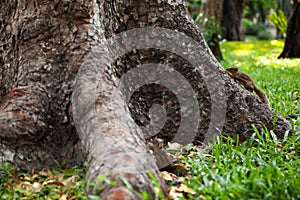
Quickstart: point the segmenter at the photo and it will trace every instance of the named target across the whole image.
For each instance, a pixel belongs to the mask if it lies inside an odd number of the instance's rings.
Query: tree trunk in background
[[[283,51],[279,56],[278,58],[300,58],[300,3],[299,0],[294,11],[291,17],[288,22],[287,34]]]
[[[244,37],[242,29],[242,25],[243,11],[245,4],[245,0],[224,0],[223,5],[223,12],[221,25],[224,28],[222,36],[223,38],[228,40],[229,41],[240,41],[244,40]]]
[[[219,34],[214,34],[212,39],[213,43],[209,45],[210,48],[215,56],[219,61],[224,59],[220,48],[220,44],[221,38]],[[214,0],[214,15],[216,19],[217,23],[219,23],[221,25],[222,16],[223,6],[223,1],[225,0]]]
[[[266,24],[264,23],[266,23],[266,19],[267,15],[266,11],[263,6],[262,3],[259,3],[258,6],[259,15],[258,19],[258,23]]]
[[[220,23],[221,23],[222,18],[223,2],[225,0],[216,1],[218,0],[209,0],[205,3],[203,2],[201,6],[202,6],[201,11],[203,15],[203,18],[215,17],[216,21]]]
[[[225,0],[209,0],[205,3],[202,3],[202,9],[201,7],[202,16],[200,20],[200,24],[202,23],[201,21],[209,19],[214,18],[216,23],[220,23],[218,24],[221,25],[223,5],[223,1]],[[218,60],[223,60],[223,56],[221,51],[220,48],[220,40],[219,33],[214,33],[210,39],[209,41],[205,41],[208,43],[209,47],[214,55]],[[203,29],[203,31],[217,31],[215,30],[205,30],[206,27],[202,27]],[[207,27],[208,29],[212,27]]]
[[[146,145],[145,140],[155,136],[169,141],[185,143],[193,142],[210,142],[220,133],[234,137],[239,134],[240,142],[249,139],[252,134],[252,123],[260,130],[265,126],[280,138],[291,128],[289,122],[278,114],[276,124],[272,124],[275,113],[268,105],[263,103],[254,95],[234,81],[214,58],[183,3],[166,1],[131,1],[126,0],[110,1],[71,1],[67,0],[29,1],[19,1],[3,0],[0,4],[0,66],[1,93],[0,114],[0,157],[10,161],[21,170],[26,170],[57,167],[56,162],[65,168],[89,160],[88,181],[95,181],[98,188],[105,186],[103,190],[88,190],[106,199],[141,199],[139,192],[146,191],[152,198],[155,194],[153,183],[147,172],[151,172],[158,183],[162,191],[166,189],[157,167]],[[117,182],[116,186],[101,182],[96,178],[101,174]],[[135,191],[129,191],[120,177],[127,179]]]
[[[287,19],[289,19],[292,13],[292,9],[291,2],[287,0],[279,0],[277,1],[278,5],[278,9],[282,10],[284,13]]]

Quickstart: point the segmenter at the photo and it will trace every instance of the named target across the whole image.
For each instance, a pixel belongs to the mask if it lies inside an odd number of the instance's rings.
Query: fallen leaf
[[[40,173],[39,171],[39,175],[46,177],[48,177],[48,173],[44,171],[41,171]]]
[[[179,192],[174,188],[176,187],[171,187],[169,191],[168,196],[167,198],[171,200],[178,200],[183,197],[183,194]]]
[[[188,193],[194,195],[197,193],[192,189],[183,184],[182,183],[179,187],[175,187],[175,190],[179,192],[183,192]]]
[[[54,181],[52,182],[53,181],[49,181],[44,185],[52,185],[64,187],[65,185],[61,182]]]
[[[75,182],[78,177],[78,175],[74,175],[68,178],[61,182],[65,185],[70,184],[73,182]]]
[[[180,150],[182,147],[182,145],[178,143],[172,143],[168,142],[168,148],[171,149],[176,150]]]
[[[47,173],[50,180],[52,180],[57,179],[55,175],[49,170],[47,170]]]
[[[165,181],[173,181],[177,179],[177,176],[173,174],[166,171],[164,171],[160,172],[160,173],[162,177]]]
[[[35,191],[35,192],[39,192],[43,189],[43,185],[42,184],[38,182],[34,182],[32,185],[32,186]]]

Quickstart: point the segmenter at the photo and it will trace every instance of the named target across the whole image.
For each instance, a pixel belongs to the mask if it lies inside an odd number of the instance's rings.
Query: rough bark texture
[[[281,138],[290,127],[289,123],[278,114],[276,124],[273,126],[274,111],[251,93],[243,88],[231,78],[214,58],[203,39],[197,27],[189,16],[184,4],[167,1],[135,1],[131,0],[105,1],[71,1],[67,0],[41,1],[17,1],[5,0],[0,2],[0,39],[0,71],[1,89],[0,120],[1,158],[8,159],[22,170],[56,167],[54,160],[66,167],[88,160],[90,163],[88,181],[96,181],[99,174],[103,174],[119,183],[116,187],[97,181],[98,186],[105,185],[105,190],[101,191],[88,190],[99,194],[104,199],[118,198],[123,199],[140,199],[138,192],[145,191],[154,196],[154,191],[152,182],[146,171],[151,172],[158,181],[161,189],[165,192],[165,187],[153,158],[149,154],[144,140],[154,134],[145,132],[143,127],[151,124],[152,105],[162,105],[165,109],[166,122],[156,136],[169,141],[190,141],[190,134],[194,135],[194,142],[212,141],[213,136],[222,133],[235,137],[238,133],[242,142],[252,135],[251,124],[255,124],[259,130],[264,126],[273,131]],[[134,84],[141,80],[154,78],[168,71],[176,71],[185,78],[195,93],[196,109],[188,106],[181,107],[190,101],[190,96],[181,99],[174,95],[171,87],[167,87],[159,82],[144,85],[133,92],[132,96],[126,96],[133,87],[125,87],[121,90],[117,90],[123,76],[140,65],[152,63],[158,64],[147,75],[129,79],[129,84]],[[139,32],[129,32],[114,42],[121,48],[110,49],[109,41],[126,31],[145,27],[151,27]],[[186,84],[171,77],[164,77],[172,86],[181,87],[180,92],[189,89]],[[191,120],[181,128],[182,122],[189,113],[196,113],[197,120]],[[136,191],[128,191],[119,177],[127,178]],[[179,49],[166,48],[174,43],[178,44]],[[188,129],[196,124],[197,128],[193,134]],[[161,66],[168,65],[167,71]],[[113,53],[120,56],[112,58]],[[134,48],[129,48],[132,43]],[[85,144],[86,151],[81,141]]]
[[[222,20],[221,24],[224,29],[223,32],[222,37],[230,41],[241,41],[245,38],[244,37],[242,30],[242,20],[243,10],[245,5],[245,1],[243,0],[224,0],[223,5],[223,11]]]
[[[300,58],[300,3],[298,0],[298,4],[297,2],[296,7],[291,17],[288,22],[287,34],[283,51],[279,56],[278,58]]]
[[[46,1],[13,1],[7,0],[0,3],[0,35],[1,40],[0,49],[0,73],[1,85],[0,89],[1,99],[0,114],[1,152],[23,170],[38,169],[46,166],[51,167],[57,167],[53,159],[57,160],[61,165],[66,167],[82,163],[85,159],[83,147],[71,123],[71,116],[69,112],[73,81],[79,66],[78,62],[85,52],[80,46],[86,45],[87,38],[80,35],[88,30],[78,22],[89,14],[75,3],[55,1],[50,3]],[[76,8],[80,9],[75,12]]]

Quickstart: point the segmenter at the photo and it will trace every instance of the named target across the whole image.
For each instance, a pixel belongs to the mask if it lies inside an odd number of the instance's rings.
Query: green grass
[[[182,158],[183,162],[190,167],[190,175],[184,179],[183,183],[196,192],[196,195],[185,194],[185,199],[300,199],[300,150],[299,135],[287,138],[283,141],[278,141],[274,133],[266,130],[261,133],[254,129],[252,139],[240,145],[234,145],[234,140],[221,138],[211,146],[211,152],[205,154],[200,150],[191,153]],[[299,96],[300,59],[275,59],[283,49],[283,42],[275,40],[269,41],[262,41],[250,40],[250,42],[226,42],[221,45],[223,55],[226,60],[221,62],[224,67],[237,66],[252,77],[257,85],[266,92],[269,98],[271,105],[276,111],[286,117],[290,114],[300,114]],[[87,199],[84,195],[84,180],[83,169],[77,168],[65,171],[56,171],[46,174],[34,173],[20,176],[27,178],[21,180],[15,174],[15,170],[8,165],[2,165],[0,169],[0,189],[1,199],[60,199],[64,196],[68,199]],[[295,127],[300,126],[300,120],[290,120]],[[23,185],[24,181],[29,185]]]
[[[284,43],[282,41],[274,40],[269,41],[236,42],[226,42],[221,45],[222,52],[224,56],[225,61],[220,62],[225,68],[229,66],[237,66],[244,72],[245,72],[251,76],[259,87],[264,90],[269,98],[271,106],[276,110],[274,111],[281,113],[285,118],[289,114],[300,113],[299,99],[300,93],[300,86],[299,82],[300,72],[300,59],[277,59],[277,57],[282,51]]]
[[[221,139],[212,146],[212,150],[210,154],[205,154],[199,150],[196,155],[193,152],[193,156],[184,158],[186,164],[190,165],[192,177],[186,180],[185,183],[196,192],[198,197],[202,197],[202,199],[300,199],[300,161],[299,157],[300,151],[300,145],[296,136],[287,139],[283,142],[278,142],[277,139],[268,132],[260,133],[256,130],[256,136],[239,146],[235,146],[233,140],[229,139],[225,142]],[[194,196],[188,199],[196,199]]]
[[[236,146],[233,140],[221,138],[213,145],[210,154],[205,154],[199,150],[196,155],[184,157],[184,162],[191,167],[191,171],[192,177],[185,180],[185,184],[195,191],[198,196],[190,196],[189,199],[300,199],[300,135],[295,135],[282,141],[278,141],[274,133],[266,130],[261,133],[254,128],[254,134],[252,139],[240,145]],[[271,105],[276,111],[286,117],[290,114],[300,114],[299,100],[300,84],[299,85],[300,69],[300,59],[276,59],[282,50],[284,43],[276,40],[268,41],[254,41],[248,42],[226,42],[221,45],[222,52],[225,60],[220,63],[226,68],[230,66],[237,66],[252,77],[259,87],[263,89],[269,97]],[[299,120],[290,120],[294,126],[299,126]]]

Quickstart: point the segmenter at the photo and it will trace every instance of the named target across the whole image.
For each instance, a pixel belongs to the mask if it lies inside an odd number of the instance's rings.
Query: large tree
[[[282,52],[279,56],[278,58],[300,58],[300,0],[298,0],[295,6],[295,9],[291,17],[288,22],[288,25],[286,38],[284,48]]]
[[[281,116],[276,114],[271,107],[232,79],[214,58],[189,14],[183,2],[166,0],[158,1],[151,0],[139,1],[128,0],[84,1],[57,0],[33,1],[27,0],[21,1],[3,0],[0,4],[0,33],[1,37],[0,50],[0,78],[1,82],[0,95],[0,158],[10,161],[20,170],[26,170],[57,167],[57,163],[63,168],[89,161],[88,180],[96,182],[96,187],[105,186],[103,190],[88,190],[99,195],[104,199],[140,199],[139,192],[145,191],[154,196],[154,187],[149,172],[156,178],[161,189],[165,192],[165,185],[159,174],[158,168],[151,155],[145,141],[155,136],[160,138],[185,144],[191,142],[211,142],[215,136],[221,133],[236,138],[238,134],[241,142],[247,139],[252,135],[252,124],[259,129],[266,127],[282,138],[286,131],[291,129],[290,124]],[[104,182],[97,182],[99,173],[106,175],[111,179],[117,181],[118,185],[108,185]],[[125,177],[132,185],[135,191],[129,191],[120,177]],[[161,155],[156,150],[153,155]]]

